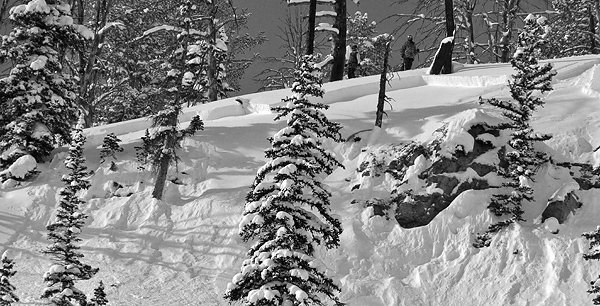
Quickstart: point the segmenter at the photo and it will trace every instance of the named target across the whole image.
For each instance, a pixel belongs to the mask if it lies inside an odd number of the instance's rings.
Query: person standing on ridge
[[[407,40],[403,45],[401,49],[401,54],[403,59],[402,70],[401,68],[402,71],[411,69],[414,58],[416,54],[421,51],[415,46],[412,35],[408,35]]]
[[[346,62],[348,70],[348,79],[354,78],[356,77],[355,73],[358,66],[360,62],[360,56],[358,52],[357,45],[352,45],[352,46],[349,50],[347,47],[346,58]]]

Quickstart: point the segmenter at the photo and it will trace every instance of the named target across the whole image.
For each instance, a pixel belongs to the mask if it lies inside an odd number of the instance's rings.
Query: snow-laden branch
[[[339,34],[339,30],[328,23],[319,23],[319,25],[314,29],[317,31],[329,31],[334,33]]]
[[[121,22],[107,22],[97,33],[98,35],[102,35],[108,30],[113,27],[117,27],[123,29],[125,28],[125,25]]]
[[[383,19],[380,23],[386,20],[391,18],[396,17],[396,19],[407,18],[411,18],[405,23],[413,23],[420,20],[425,20],[437,22],[445,22],[445,17],[437,16],[427,16],[424,14],[405,14],[399,13],[401,14],[393,14]]]
[[[550,10],[543,10],[545,11],[531,12],[518,12],[514,14],[517,16],[527,16],[531,14],[535,15],[552,14],[559,14],[559,12],[558,11]],[[500,14],[503,12],[497,11],[490,11],[483,13],[473,14],[473,16],[481,16],[484,14]]]
[[[337,15],[337,13],[333,11],[319,11],[314,15],[317,17],[336,17]]]
[[[136,41],[144,38],[158,32],[165,31],[179,32],[179,33],[187,31],[181,27],[177,27],[169,25],[159,25],[161,26],[156,26],[145,31],[144,31],[142,35],[133,39],[132,41]],[[191,28],[188,32],[188,34],[194,35],[207,36],[209,32],[196,30]]]
[[[287,0],[288,7],[289,6],[305,5],[310,4],[310,0]],[[317,4],[331,5],[335,4],[335,0],[317,0]]]

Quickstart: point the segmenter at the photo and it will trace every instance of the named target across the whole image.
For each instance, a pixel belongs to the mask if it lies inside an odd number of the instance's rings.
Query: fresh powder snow
[[[389,82],[387,94],[391,99],[382,129],[374,128],[379,75],[324,84],[325,95],[320,101],[330,106],[325,115],[343,125],[342,134],[347,143],[325,143],[345,165],[324,180],[332,192],[332,212],[338,215],[343,226],[339,250],[321,251],[311,265],[318,266],[341,281],[341,300],[349,305],[379,306],[480,305],[591,305],[591,296],[586,293],[589,284],[600,272],[600,263],[582,259],[589,246],[581,234],[596,228],[600,222],[599,190],[579,190],[565,170],[543,167],[533,181],[524,182],[536,188],[536,202],[524,206],[526,220],[493,237],[491,247],[476,249],[471,246],[474,234],[485,230],[495,218],[486,209],[494,189],[464,191],[426,226],[407,229],[400,227],[392,215],[376,214],[374,207],[364,207],[364,200],[389,197],[390,176],[386,174],[355,190],[351,188],[362,180],[355,171],[368,154],[385,145],[432,141],[440,127],[447,125],[443,155],[462,150],[466,155],[474,149],[466,127],[474,123],[498,120],[498,111],[488,105],[479,105],[479,97],[510,99],[506,81],[514,72],[509,64],[464,65],[450,76],[428,76],[425,68],[401,72]],[[89,294],[101,279],[105,284],[110,305],[228,305],[223,296],[229,282],[235,281],[250,244],[243,243],[237,235],[240,224],[264,222],[249,214],[242,220],[245,198],[258,169],[265,164],[264,150],[270,146],[266,139],[285,126],[284,120],[275,122],[270,107],[281,105],[281,99],[292,94],[289,90],[277,90],[221,100],[184,109],[181,124],[184,128],[195,114],[204,119],[205,129],[183,142],[177,167],[170,168],[163,201],[152,199],[153,174],[148,170],[139,170],[134,151],[150,122],[145,118],[87,129],[85,154],[88,168],[94,171],[82,211],[90,216],[81,234],[81,246],[87,262],[101,269],[92,281],[80,281],[78,288]],[[38,177],[0,190],[0,240],[15,262],[16,275],[11,280],[23,305],[41,304],[42,274],[50,268],[61,272],[67,267],[55,266],[38,251],[47,246],[45,225],[53,220],[58,191],[63,187],[65,148],[57,149],[49,162],[37,165]],[[600,154],[593,149],[600,146],[600,59],[597,55],[550,60],[557,72],[551,93],[545,95],[546,105],[534,113],[532,124],[536,131],[555,135],[546,144],[556,161],[600,163]],[[554,217],[536,224],[549,199],[560,199],[573,190],[584,204],[561,225]],[[115,133],[122,141],[124,152],[117,154],[117,172],[99,162],[99,148],[105,135]],[[430,165],[424,155],[409,170],[408,186],[430,194],[440,193],[439,186],[424,188],[419,172]],[[506,135],[481,134],[480,140],[497,144],[505,140]],[[449,175],[463,181],[480,177],[470,170]],[[279,292],[256,290],[251,297],[271,299]],[[307,294],[297,287],[289,287],[287,291],[301,301]],[[497,164],[497,156],[490,154],[479,157],[482,164]],[[304,279],[306,271],[298,268],[290,273]],[[278,212],[276,217],[294,223],[285,212]],[[295,173],[293,166],[282,168],[281,173]]]

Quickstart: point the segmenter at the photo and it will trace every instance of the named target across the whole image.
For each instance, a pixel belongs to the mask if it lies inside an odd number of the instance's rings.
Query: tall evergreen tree
[[[82,263],[81,259],[85,256],[79,251],[80,247],[76,245],[83,240],[79,236],[84,225],[87,215],[79,211],[85,202],[80,198],[79,193],[89,188],[91,183],[86,179],[90,174],[85,165],[85,158],[83,154],[83,148],[85,141],[85,137],[83,133],[84,120],[83,116],[73,131],[69,153],[65,161],[65,166],[70,172],[62,177],[65,186],[60,193],[55,221],[47,226],[48,234],[48,240],[53,243],[42,252],[49,255],[54,264],[44,275],[43,279],[46,285],[41,297],[48,299],[55,305],[59,306],[74,305],[87,305],[87,296],[74,285],[78,280],[89,280],[98,272],[98,268],[93,268],[89,265]]]
[[[320,244],[330,249],[339,246],[339,236],[342,231],[340,221],[330,214],[330,193],[322,183],[323,175],[331,174],[340,164],[331,152],[323,147],[323,139],[340,140],[340,124],[329,121],[321,110],[327,108],[325,104],[308,101],[307,95],[322,97],[320,70],[313,64],[314,56],[305,56],[300,68],[297,72],[292,97],[283,99],[284,106],[274,108],[279,113],[275,120],[287,117],[287,125],[268,140],[273,146],[265,151],[268,162],[259,169],[246,200],[244,215],[240,225],[240,235],[244,241],[256,240],[247,253],[249,258],[242,263],[242,273],[237,274],[229,285],[225,297],[232,302],[240,301],[246,305],[328,305],[321,298],[326,297],[338,305],[342,305],[335,293],[341,289],[326,271],[321,261],[315,258],[315,251]]]
[[[162,199],[168,169],[170,164],[175,163],[178,159],[176,151],[179,147],[182,140],[203,129],[203,123],[197,115],[193,118],[188,128],[179,130],[179,117],[183,103],[190,103],[198,97],[196,87],[198,79],[202,79],[202,70],[198,66],[198,59],[206,55],[202,40],[204,32],[200,30],[202,26],[194,15],[199,8],[192,0],[179,1],[177,31],[171,31],[167,32],[173,43],[160,60],[161,66],[169,68],[160,85],[160,89],[157,93],[156,98],[165,101],[165,108],[156,114],[152,116],[152,130],[146,144],[150,149],[150,159],[157,174],[153,194],[153,198]]]
[[[33,156],[39,161],[50,154],[53,148],[69,141],[71,126],[76,122],[76,79],[64,71],[62,56],[66,50],[72,49],[83,41],[82,33],[86,33],[86,28],[80,25],[74,24],[70,14],[70,6],[58,0],[33,0],[28,3],[13,7],[10,11],[10,18],[14,26],[9,35],[3,36],[0,46],[0,63],[10,62],[13,67],[7,77],[0,79],[0,132],[0,154],[15,146]]]
[[[549,160],[545,153],[535,150],[533,143],[550,139],[552,135],[536,133],[530,125],[531,115],[539,107],[544,105],[543,99],[533,94],[537,92],[542,93],[552,90],[551,82],[552,78],[556,73],[550,64],[540,65],[537,59],[541,48],[543,48],[546,42],[544,38],[546,34],[542,19],[529,15],[525,20],[525,26],[519,34],[517,44],[517,50],[511,60],[512,67],[517,71],[509,83],[512,101],[501,100],[494,98],[484,101],[502,110],[502,115],[509,120],[492,128],[510,131],[509,145],[504,156],[506,167],[499,169],[499,174],[507,180],[502,185],[512,191],[508,194],[504,193],[494,195],[489,206],[490,211],[497,216],[509,215],[508,219],[503,220],[491,225],[486,233],[478,236],[475,245],[480,247],[489,245],[490,234],[497,232],[515,222],[524,221],[522,205],[524,201],[533,201],[533,190],[530,184],[537,168]]]
[[[13,269],[14,261],[7,256],[7,252],[3,252],[1,260],[2,265],[0,268],[0,306],[9,306],[16,302],[19,302],[19,299],[15,293],[16,287],[11,284],[10,279],[17,273]]]

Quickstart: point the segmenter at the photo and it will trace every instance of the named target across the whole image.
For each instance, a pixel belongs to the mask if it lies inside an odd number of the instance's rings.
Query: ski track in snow
[[[227,305],[222,297],[227,283],[238,270],[248,246],[237,238],[237,225],[243,209],[245,195],[257,170],[264,161],[263,151],[268,145],[266,138],[281,127],[283,122],[273,122],[270,106],[278,104],[289,90],[244,95],[241,104],[233,98],[185,109],[182,118],[184,127],[195,114],[206,120],[206,129],[184,143],[179,167],[170,171],[170,178],[180,178],[182,185],[167,183],[164,202],[150,200],[152,176],[136,170],[133,147],[151,122],[142,119],[87,129],[86,157],[90,168],[96,171],[84,210],[91,216],[84,230],[82,248],[87,262],[102,269],[92,282],[80,282],[84,291],[91,292],[97,280],[104,280],[111,305]],[[372,189],[351,192],[347,178],[353,179],[361,147],[366,141],[338,146],[348,149],[345,162],[347,170],[338,170],[329,179],[334,191],[333,209],[342,215],[344,227],[340,249],[321,253],[330,267],[337,270],[343,284],[342,300],[356,306],[495,305],[587,305],[589,298],[585,293],[588,281],[598,273],[600,265],[583,261],[580,255],[588,249],[580,234],[596,227],[600,205],[586,205],[568,220],[558,235],[549,234],[542,225],[527,222],[493,238],[494,248],[476,250],[470,247],[473,234],[485,228],[492,218],[485,211],[490,192],[465,192],[427,226],[413,229],[403,229],[382,217],[374,217],[361,207],[350,204],[351,200],[385,196],[376,189],[385,179],[371,180]],[[398,73],[388,86],[388,95],[395,100],[386,106],[387,115],[379,143],[429,139],[442,120],[472,108],[489,108],[477,105],[478,97],[510,97],[505,82],[512,71],[507,64],[467,65],[451,76],[428,76],[423,69]],[[23,187],[0,191],[0,238],[4,249],[14,254],[18,273],[14,282],[22,299],[21,305],[38,305],[44,303],[36,299],[42,287],[41,276],[51,263],[38,252],[46,246],[45,225],[51,220],[63,168],[61,152],[51,163],[40,165],[42,172],[36,181]],[[597,56],[552,60],[558,74],[546,105],[534,118],[534,128],[554,132],[557,137],[548,144],[566,159],[588,161],[597,159],[591,150],[600,144],[600,60]],[[327,115],[344,126],[342,133],[366,138],[373,126],[379,75],[326,84],[323,102],[330,105]],[[121,137],[126,153],[119,157],[117,173],[108,171],[106,165],[99,165],[96,148],[111,131]],[[547,170],[544,175],[557,177],[536,193],[536,198],[549,198],[564,182],[564,175]],[[108,197],[105,183],[112,179],[133,190],[132,196]],[[535,203],[525,216],[531,220],[540,214],[546,203]],[[583,203],[596,203],[600,192],[581,192]]]

